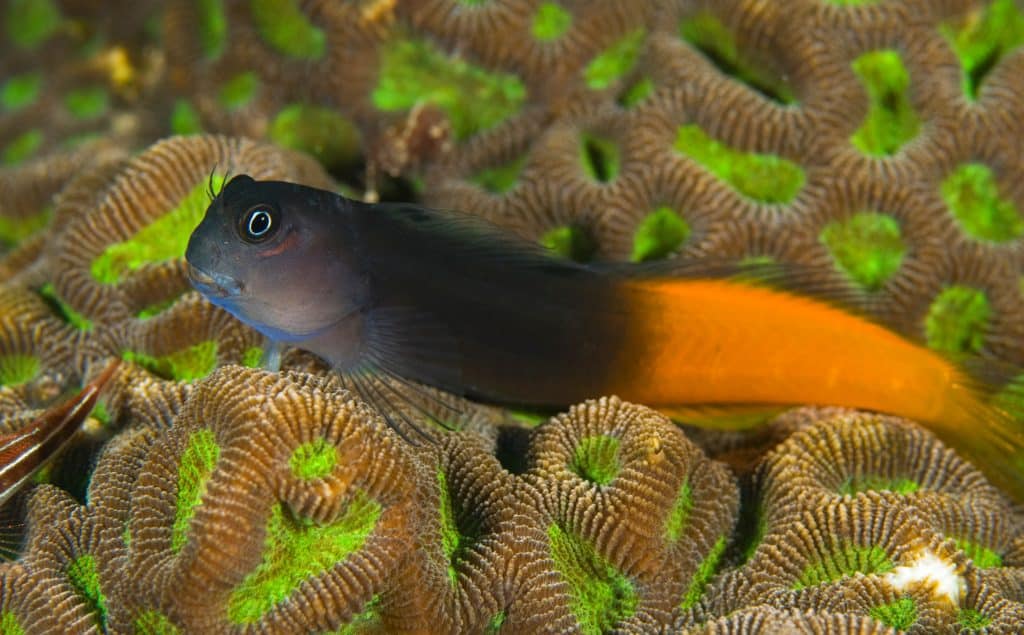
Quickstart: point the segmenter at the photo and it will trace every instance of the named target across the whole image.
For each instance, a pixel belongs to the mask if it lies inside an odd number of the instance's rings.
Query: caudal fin
[[[988,479],[1018,503],[1024,504],[1024,386],[1011,385],[996,391],[979,382],[967,379],[953,385],[952,407],[958,411],[931,426],[942,440],[955,449],[983,472]]]

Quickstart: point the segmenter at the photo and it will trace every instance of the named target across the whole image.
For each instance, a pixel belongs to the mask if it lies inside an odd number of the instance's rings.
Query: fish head
[[[275,341],[300,342],[326,330],[360,309],[365,285],[357,268],[351,233],[346,227],[348,200],[329,192],[286,182],[255,180],[245,174],[233,178],[212,201],[203,219],[192,233],[185,254],[191,284],[209,300]]]

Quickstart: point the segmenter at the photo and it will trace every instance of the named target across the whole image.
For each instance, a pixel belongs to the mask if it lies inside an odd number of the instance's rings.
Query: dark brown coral
[[[577,406],[539,429],[530,447],[529,469],[524,478],[537,490],[550,519],[547,526],[551,564],[562,575],[563,592],[581,628],[621,626],[652,620],[661,621],[676,607],[688,608],[698,601],[727,544],[737,512],[738,496],[731,476],[721,465],[710,463],[671,422],[658,413],[608,397]],[[616,600],[606,607],[591,605],[591,584]]]
[[[105,554],[101,551],[97,523],[84,507],[77,504],[64,491],[42,484],[33,494],[29,502],[29,533],[24,564],[30,580],[27,596],[36,608],[26,616],[26,626],[44,632],[102,632],[106,627],[108,603],[118,596],[117,589],[123,580],[109,576],[109,571],[98,564]]]
[[[822,633],[842,633],[848,635],[889,635],[899,632],[866,616],[849,614],[810,611],[782,610],[767,606],[755,606],[711,621],[699,628],[688,631],[694,635],[756,635],[764,633],[790,633],[804,635],[818,635]]]
[[[811,510],[821,505],[851,499],[856,500],[869,492],[896,507],[915,507],[922,518],[939,517],[948,510],[974,508],[1009,513],[1005,498],[978,470],[945,446],[929,432],[909,422],[886,416],[848,411],[827,415],[794,434],[765,457],[757,475],[761,485],[761,505],[772,518],[768,523],[783,522],[784,517]]]
[[[125,620],[137,620],[153,612],[185,629],[289,629],[297,626],[327,631],[353,619],[371,603],[397,569],[413,528],[410,486],[417,472],[397,440],[371,411],[350,400],[335,381],[301,375],[273,375],[230,366],[196,385],[172,428],[144,456],[130,452],[126,459],[142,465],[131,490],[126,531],[118,538],[124,542],[125,601],[136,611]],[[93,496],[100,496],[103,485],[98,484]]]
[[[0,391],[11,392],[35,407],[42,407],[62,389],[80,376],[71,369],[74,356],[74,341],[71,331],[51,314],[46,305],[37,295],[22,289],[0,287]]]
[[[713,615],[723,615],[742,607],[766,603],[777,607],[856,612],[866,615],[882,615],[887,622],[904,630],[913,626],[916,632],[929,632],[938,627],[947,628],[968,587],[974,568],[966,556],[913,516],[915,508],[890,507],[879,493],[871,492],[851,500],[820,504],[778,525],[769,525],[764,540],[759,544],[747,564],[720,577],[710,592],[707,609]]]
[[[30,577],[23,564],[19,562],[4,562],[0,566],[0,617],[5,628],[15,632],[19,629],[24,630],[32,616],[40,610],[34,606],[39,604],[43,600],[38,594],[33,595],[29,593]]]
[[[301,147],[334,167],[350,163],[360,148],[356,122],[365,122],[375,73],[378,38],[354,3],[310,2],[220,2],[203,5],[182,1],[171,3],[164,20],[171,88],[182,97],[177,100],[171,122],[192,132],[201,130],[260,138],[268,135],[284,146]],[[308,128],[302,128],[303,119],[313,119]],[[306,81],[310,77],[320,77],[322,81]],[[324,154],[325,145],[334,149]]]
[[[449,632],[481,632],[496,620],[516,619],[508,614],[509,590],[521,582],[513,564],[516,548],[506,535],[514,531],[514,477],[503,469],[476,435],[463,433],[452,435],[422,452],[423,465],[419,473],[416,547],[377,607],[379,619],[389,629],[414,631],[426,628]]]

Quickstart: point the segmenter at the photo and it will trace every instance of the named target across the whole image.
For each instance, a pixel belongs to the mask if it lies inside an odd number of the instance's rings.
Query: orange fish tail
[[[1021,424],[1024,407],[1012,412],[988,398],[992,391],[945,357],[865,318],[822,301],[732,279],[675,279],[633,279],[624,284],[635,314],[620,377],[613,390],[622,397],[667,410],[687,405],[738,406],[832,405],[875,411],[904,417],[926,425],[1020,501],[1024,501],[1024,428]]]

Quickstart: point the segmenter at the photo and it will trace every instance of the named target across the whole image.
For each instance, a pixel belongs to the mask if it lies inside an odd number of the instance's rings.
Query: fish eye
[[[249,242],[261,242],[267,239],[275,233],[278,225],[276,210],[266,205],[258,205],[249,209],[242,217],[240,227],[242,238]]]

